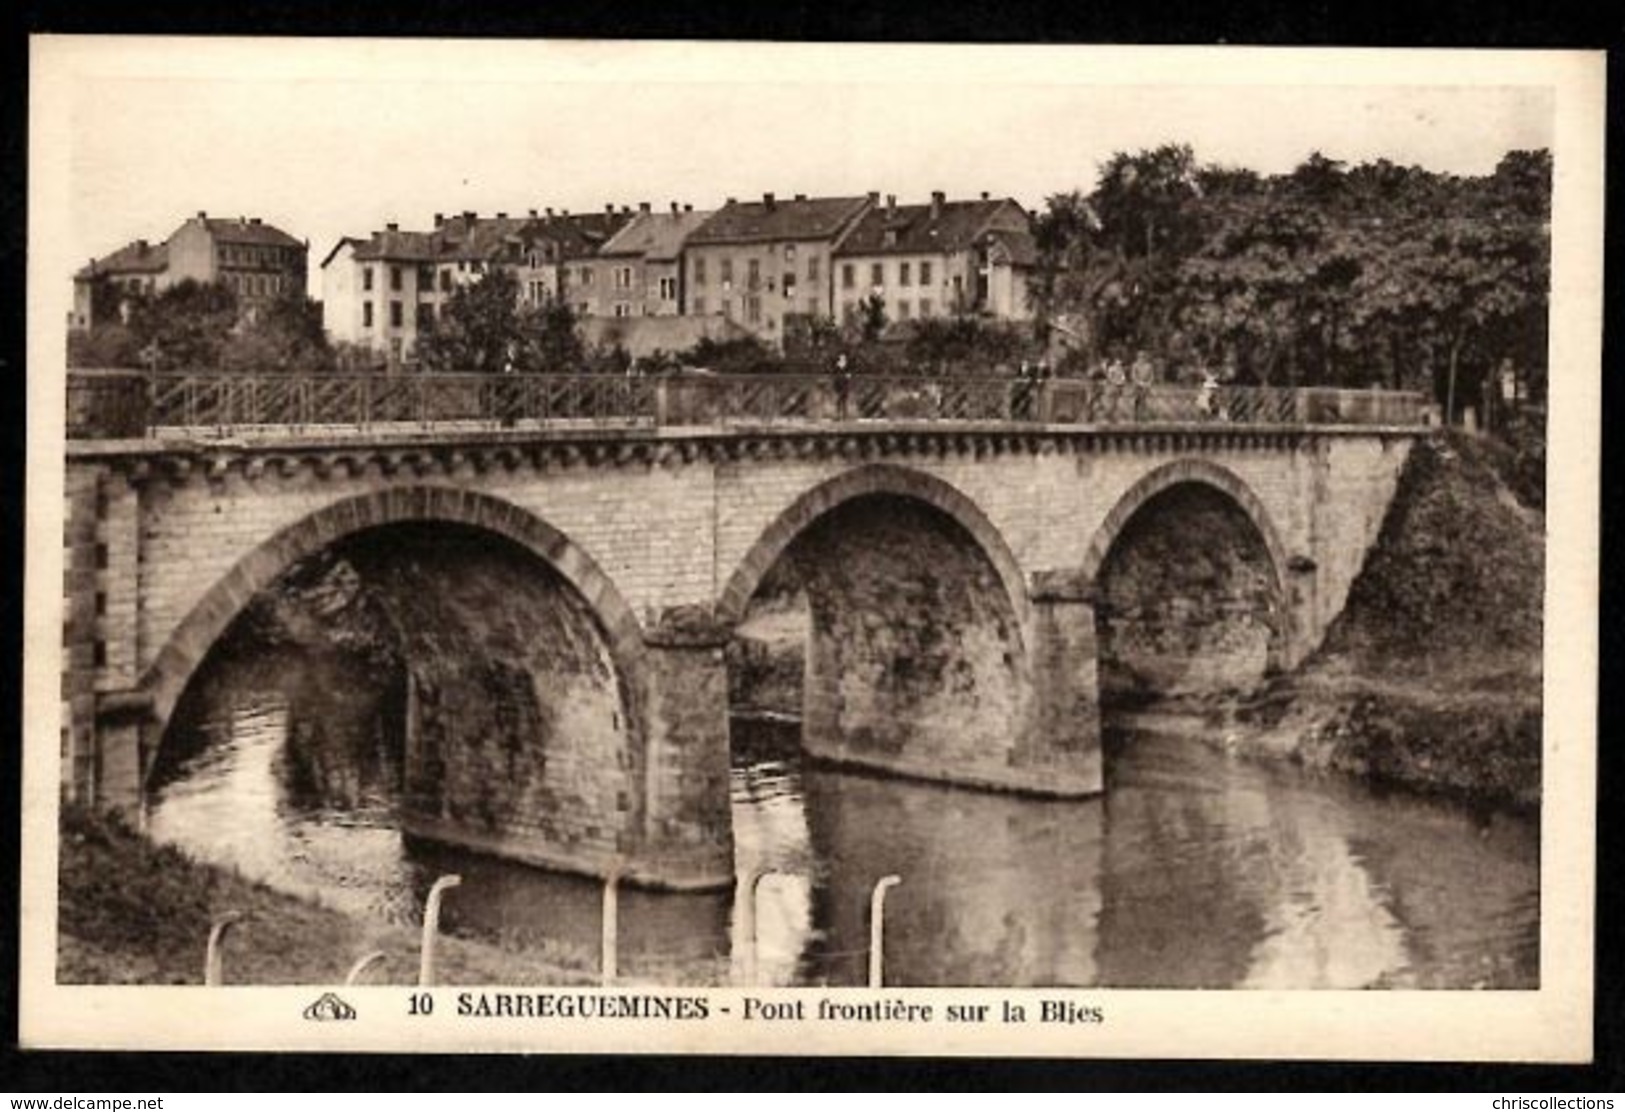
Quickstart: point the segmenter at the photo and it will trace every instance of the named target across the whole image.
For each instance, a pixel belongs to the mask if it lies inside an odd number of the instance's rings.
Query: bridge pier
[[[1034,697],[1031,725],[1025,743],[1015,754],[1017,765],[1044,787],[1043,794],[1074,796],[1095,794],[1104,790],[1098,686],[1098,659],[1093,587],[1074,572],[1044,572],[1034,575],[1030,593],[1032,609],[1032,670]]]
[[[700,608],[679,607],[669,610],[645,636],[646,803],[642,843],[625,870],[627,879],[669,889],[727,888],[734,880],[731,810],[727,670],[723,653],[730,633]]]

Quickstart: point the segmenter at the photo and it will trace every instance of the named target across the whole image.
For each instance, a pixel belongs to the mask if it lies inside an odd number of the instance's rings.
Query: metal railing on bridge
[[[1390,391],[1238,386],[1201,387],[1116,385],[1084,380],[981,377],[676,374],[656,377],[574,374],[324,374],[320,375],[71,371],[67,381],[67,434],[72,438],[133,438],[215,432],[280,434],[399,431],[467,426],[471,429],[559,427],[689,427],[795,425],[837,422],[955,422],[1100,426],[1229,424],[1284,427],[1353,425],[1415,427],[1434,421],[1434,409],[1420,394]]]

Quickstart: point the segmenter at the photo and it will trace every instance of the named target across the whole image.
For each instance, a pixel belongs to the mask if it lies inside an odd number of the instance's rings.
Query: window
[[[371,301],[363,302],[363,327],[370,328],[373,326],[373,304]]]
[[[664,301],[675,301],[677,296],[677,281],[675,277],[661,277],[659,281],[659,298]]]
[[[784,274],[783,283],[783,295],[786,301],[793,300],[795,293],[796,277],[793,272]]]
[[[722,300],[722,315],[729,320],[733,318],[733,301],[727,297]]]
[[[919,316],[923,318],[932,316],[932,300],[923,297],[919,302]]]
[[[434,307],[432,303],[418,303],[416,307],[416,324],[420,329],[432,326],[434,319]]]
[[[442,269],[439,275],[439,287],[442,292],[450,292],[452,284],[452,278],[450,269]]]
[[[899,262],[899,285],[905,287],[912,285],[911,276],[911,263],[907,261]]]
[[[706,314],[706,302],[704,296],[696,296],[693,301],[692,311],[695,316],[702,316]]]
[[[397,292],[402,289],[402,271],[400,266],[390,266],[390,285],[391,291]]]
[[[921,261],[919,269],[919,278],[921,286],[930,286],[932,282],[932,263],[928,261]]]
[[[427,290],[432,288],[433,284],[433,268],[426,265],[420,265],[417,270],[417,286],[419,290]]]
[[[855,266],[849,263],[842,265],[842,279],[841,283],[843,289],[853,289],[855,285]]]
[[[693,266],[693,273],[694,283],[698,286],[702,286],[706,284],[706,260],[704,256],[698,256],[694,259]]]
[[[793,263],[796,257],[796,244],[787,244],[784,249],[784,259],[788,262]]]
[[[720,279],[724,289],[731,289],[733,278],[733,261],[731,257],[726,257],[721,260],[720,267]]]
[[[898,302],[898,320],[909,320],[911,313],[911,304],[909,300],[903,299]]]
[[[614,271],[614,285],[617,290],[630,290],[632,286],[632,267],[616,267]]]
[[[874,263],[871,267],[871,285],[876,288],[882,288],[884,285],[884,277],[883,264],[879,263]]]
[[[593,271],[590,266],[584,266],[580,268],[580,280],[582,286],[592,286]]]
[[[817,254],[808,255],[807,262],[807,278],[809,282],[815,282],[819,280],[820,274],[820,258]]]
[[[761,320],[761,298],[753,295],[746,298],[746,317],[748,322],[752,324],[759,324]]]
[[[758,259],[753,258],[748,261],[748,270],[747,285],[749,289],[754,290],[758,288],[760,284],[760,263]]]
[[[373,267],[363,267],[362,275],[363,279],[362,287],[364,291],[371,291],[373,287],[374,276]]]
[[[614,304],[613,311],[613,315],[618,318],[632,317],[631,304],[625,301],[618,301]]]
[[[400,328],[403,324],[403,306],[401,301],[393,299],[390,303],[390,326],[393,328]]]

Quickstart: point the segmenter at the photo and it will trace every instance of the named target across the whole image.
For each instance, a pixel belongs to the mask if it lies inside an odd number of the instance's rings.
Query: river
[[[733,725],[732,806],[739,874],[764,874],[754,893],[756,946],[749,945],[748,884],[735,893],[663,894],[628,888],[620,900],[620,973],[630,979],[672,984],[860,985],[866,982],[869,892],[880,876],[900,876],[886,901],[886,983],[898,985],[1316,988],[1525,988],[1539,985],[1539,834],[1537,821],[1233,757],[1185,731],[1107,726],[1107,794],[1084,802],[1040,800],[869,776],[803,764],[794,723],[736,719]],[[591,969],[598,959],[599,884],[403,839],[397,827],[398,725],[344,660],[273,652],[212,661],[171,728],[148,807],[148,829],[156,839],[358,916],[411,924],[434,877],[454,871],[465,879],[445,900],[444,930]]]

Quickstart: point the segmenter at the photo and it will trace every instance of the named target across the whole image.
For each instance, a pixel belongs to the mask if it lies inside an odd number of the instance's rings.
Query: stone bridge
[[[793,567],[811,613],[804,682],[804,746],[812,755],[848,765],[990,789],[1079,797],[1103,790],[1099,720],[1101,639],[1157,677],[1180,651],[1181,584],[1230,583],[1224,606],[1242,610],[1215,659],[1249,660],[1256,675],[1294,665],[1319,644],[1375,540],[1419,425],[1074,424],[846,420],[746,427],[491,427],[70,440],[67,459],[62,769],[65,794],[104,806],[138,809],[167,725],[192,676],[248,603],[300,563],[372,536],[376,559],[405,561],[439,535],[475,542],[412,581],[425,606],[493,590],[498,558],[530,576],[497,623],[467,625],[451,640],[517,674],[535,707],[516,744],[457,722],[450,688],[416,692],[405,766],[403,825],[406,831],[544,865],[684,889],[732,882],[726,645],[764,579],[782,561]],[[409,652],[432,652],[435,638],[405,632]],[[1107,608],[1126,581],[1139,597]],[[1138,570],[1112,578],[1139,545]]]

